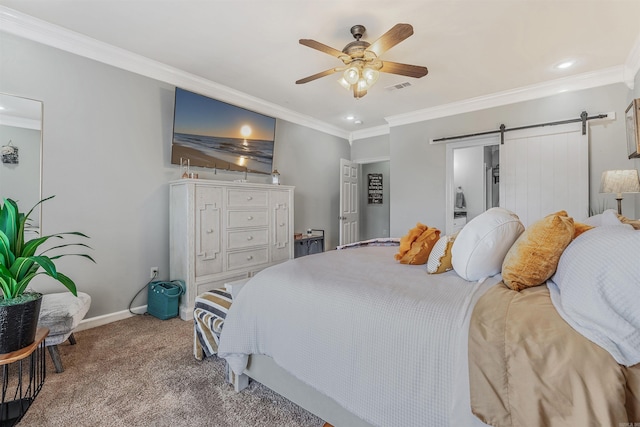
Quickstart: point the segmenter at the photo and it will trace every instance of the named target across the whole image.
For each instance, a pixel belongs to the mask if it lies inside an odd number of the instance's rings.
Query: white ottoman
[[[60,358],[57,345],[69,339],[71,345],[76,343],[73,332],[90,308],[91,298],[88,294],[79,291],[77,297],[68,291],[60,293],[44,294],[42,300],[38,326],[49,328],[49,335],[46,337],[45,342],[57,372],[59,373],[64,371]]]

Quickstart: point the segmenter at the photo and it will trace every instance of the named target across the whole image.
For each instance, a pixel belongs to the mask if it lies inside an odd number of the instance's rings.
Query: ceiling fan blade
[[[383,64],[379,71],[382,72],[401,75],[417,78],[427,75],[428,71],[427,67],[399,63],[387,61],[383,61]]]
[[[299,39],[299,43],[303,45],[320,51],[328,54],[335,57],[340,58],[349,55],[347,55],[341,51],[311,39]]]
[[[366,50],[375,53],[378,57],[383,53],[404,40],[413,34],[413,27],[409,24],[397,24],[371,44]]]
[[[296,81],[296,84],[303,84],[317,79],[328,75],[332,74],[341,70],[340,68],[332,68],[313,75],[307,77]]]

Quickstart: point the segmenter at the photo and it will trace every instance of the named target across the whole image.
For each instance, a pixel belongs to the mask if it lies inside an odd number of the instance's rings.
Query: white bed
[[[386,426],[462,426],[485,425],[472,415],[469,402],[467,339],[468,324],[474,304],[487,289],[501,280],[499,274],[480,283],[463,280],[453,271],[437,275],[428,275],[424,265],[402,265],[393,259],[398,247],[364,247],[322,253],[289,261],[260,272],[242,288],[227,315],[220,339],[219,356],[225,358],[235,373],[262,376],[255,364],[270,363],[258,357],[246,371],[249,354],[266,355],[287,373],[335,402],[367,424]],[[323,414],[313,412],[335,425],[348,425],[330,408]]]
[[[553,213],[530,225],[526,231],[515,214],[495,207],[473,219],[454,239],[445,235],[430,249],[428,266],[400,264],[393,255],[403,252],[403,240],[399,246],[362,246],[303,257],[264,270],[245,283],[228,310],[216,352],[227,360],[237,390],[252,377],[337,427],[370,426],[515,426],[620,425],[640,423],[640,309],[640,264],[636,261],[640,245],[640,232],[614,218],[618,224],[577,224],[563,211]],[[405,254],[419,254],[432,231],[422,231]],[[440,265],[454,268],[442,274],[430,274],[432,253]],[[195,340],[196,358],[202,352]]]

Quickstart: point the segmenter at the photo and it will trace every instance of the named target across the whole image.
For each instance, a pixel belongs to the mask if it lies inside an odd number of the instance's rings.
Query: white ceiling
[[[632,84],[633,76],[640,66],[640,0],[464,0],[380,1],[168,0],[0,0],[0,5],[30,16],[169,66],[186,73],[197,81],[211,81],[214,88],[226,87],[221,99],[228,102],[235,97],[260,107],[254,110],[279,117],[288,112],[349,134],[366,132],[423,112],[445,111],[452,106],[464,108],[482,99],[502,103],[552,94],[564,88],[569,90],[621,81]],[[381,59],[429,67],[429,74],[420,79],[384,74],[364,98],[357,100],[337,83],[337,73],[303,85],[295,85],[296,80],[342,64],[337,58],[298,44],[300,38],[310,38],[340,50],[353,39],[349,31],[351,25],[362,24],[368,29],[363,39],[372,42],[397,23],[410,23],[415,34],[382,55]],[[554,66],[566,60],[576,61],[573,67],[561,71]],[[391,91],[385,88],[404,82],[412,83],[408,88]],[[364,122],[359,126],[345,119],[350,113]],[[4,8],[5,16],[13,11]]]

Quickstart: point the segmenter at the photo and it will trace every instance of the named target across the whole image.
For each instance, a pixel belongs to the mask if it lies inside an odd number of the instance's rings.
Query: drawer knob
[[[252,196],[247,196],[247,201],[251,201],[253,199]]]
[[[253,236],[248,236],[247,239],[249,241],[253,240]]]
[[[278,225],[281,227],[285,226],[285,223],[283,222]]]
[[[206,233],[210,234],[213,233],[213,229],[208,229],[207,228]]]
[[[253,220],[253,216],[249,216],[248,215],[247,220],[251,221],[249,220]]]
[[[253,259],[253,256],[249,255],[246,259],[249,261]]]

